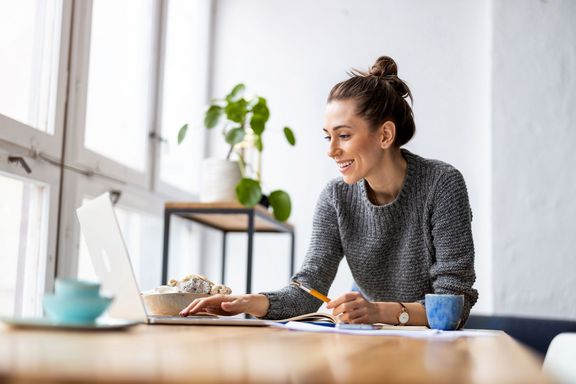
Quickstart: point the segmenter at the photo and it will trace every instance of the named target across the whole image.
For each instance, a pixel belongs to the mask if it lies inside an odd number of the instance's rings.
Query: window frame
[[[64,134],[64,124],[66,105],[66,94],[68,86],[68,61],[70,45],[71,32],[70,28],[73,8],[72,0],[62,0],[62,9],[60,35],[60,43],[58,59],[57,81],[55,97],[54,135],[45,133],[26,124],[16,120],[6,115],[0,114],[0,142],[12,143],[28,150],[29,154],[41,153],[49,156],[57,160],[61,159],[62,145]]]
[[[26,182],[42,184],[49,188],[45,193],[44,199],[46,203],[43,214],[43,243],[41,247],[45,253],[39,255],[39,264],[44,267],[44,272],[39,275],[40,282],[37,287],[36,295],[33,305],[35,314],[41,314],[42,306],[41,299],[44,293],[53,290],[58,250],[57,246],[58,211],[60,192],[60,171],[58,167],[40,160],[26,157],[25,150],[13,144],[0,143],[0,172],[9,177]],[[33,170],[29,175],[20,165],[8,162],[8,155],[21,156]],[[24,298],[21,290],[16,289],[15,308],[22,308]],[[22,282],[17,282],[17,286],[21,286]]]
[[[196,200],[198,195],[162,180],[161,173],[162,158],[161,151],[167,140],[173,141],[162,136],[161,126],[162,118],[163,92],[164,72],[166,57],[166,47],[168,16],[168,8],[170,0],[163,0],[160,13],[161,19],[158,38],[160,42],[157,69],[157,99],[155,105],[155,142],[152,161],[153,168],[151,188],[160,194],[182,200]],[[206,105],[210,98],[211,92],[211,79],[213,74],[212,70],[215,17],[215,5],[213,0],[207,0],[207,5],[205,11],[208,20],[206,28],[207,42],[207,51],[202,53],[206,56],[206,72],[204,76],[207,80],[205,85],[204,98]],[[203,130],[199,140],[202,144],[198,146],[199,153],[198,158],[204,158],[208,150],[208,135],[205,129]]]
[[[143,172],[138,171],[84,147],[89,67],[91,29],[93,0],[86,0],[75,4],[72,26],[74,39],[71,44],[70,71],[70,81],[72,85],[69,92],[69,112],[67,118],[69,127],[80,127],[76,129],[68,129],[66,142],[67,162],[73,166],[97,172],[124,181],[128,184],[143,187],[148,187],[152,185],[152,161],[155,144],[150,138],[155,130],[155,114],[156,94],[158,89],[157,70],[157,59],[152,56],[148,78],[150,82],[149,104],[153,107],[148,111],[146,133],[148,137],[146,150],[145,168]],[[161,3],[154,1],[153,23],[152,36],[158,36],[160,25],[161,11]],[[152,42],[152,52],[158,52],[160,41],[156,38]]]

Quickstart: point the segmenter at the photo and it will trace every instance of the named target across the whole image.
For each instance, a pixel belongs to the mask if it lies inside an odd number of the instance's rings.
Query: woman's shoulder
[[[438,159],[426,158],[403,149],[403,152],[408,159],[410,161],[414,163],[417,170],[417,177],[426,179],[427,182],[434,184],[446,179],[463,178],[462,174],[456,167],[449,163]]]

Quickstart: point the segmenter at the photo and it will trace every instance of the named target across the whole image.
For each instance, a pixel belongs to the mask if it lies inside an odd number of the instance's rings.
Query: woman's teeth
[[[337,163],[338,166],[341,170],[346,168],[352,164],[353,163],[353,159],[352,161],[349,161]]]

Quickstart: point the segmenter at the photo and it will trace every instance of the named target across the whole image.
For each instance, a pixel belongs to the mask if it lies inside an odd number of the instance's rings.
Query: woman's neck
[[[402,188],[407,169],[407,161],[403,156],[399,148],[394,148],[385,152],[382,158],[382,165],[377,174],[366,177],[368,188],[368,195],[373,204],[380,205],[387,204],[395,200]]]

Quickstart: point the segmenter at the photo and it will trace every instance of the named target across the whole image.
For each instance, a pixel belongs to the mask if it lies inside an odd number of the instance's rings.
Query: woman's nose
[[[341,154],[341,150],[338,146],[335,141],[331,141],[329,145],[328,151],[327,155],[332,158],[336,157]]]

